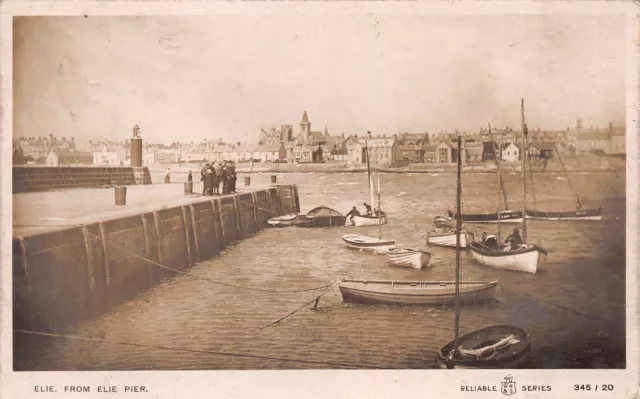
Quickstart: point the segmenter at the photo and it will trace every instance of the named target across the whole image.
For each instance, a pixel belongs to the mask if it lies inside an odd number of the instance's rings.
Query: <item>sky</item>
[[[625,49],[623,16],[497,16],[361,15],[227,15],[191,17],[23,17],[14,21],[14,135],[23,136],[57,135],[69,137],[127,139],[137,123],[144,139],[159,143],[221,138],[229,142],[256,143],[260,130],[291,123],[297,135],[303,111],[307,111],[313,129],[333,134],[390,134],[401,132],[475,131],[487,126],[520,128],[520,99],[525,98],[525,117],[530,128],[561,129],[574,126],[579,117],[586,127],[625,121]]]

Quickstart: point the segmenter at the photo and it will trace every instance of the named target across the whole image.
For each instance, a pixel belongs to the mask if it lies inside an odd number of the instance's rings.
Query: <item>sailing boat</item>
[[[380,253],[386,253],[393,248],[395,248],[395,240],[382,239],[382,225],[386,223],[386,216],[382,213],[380,205],[380,185],[378,176],[378,216],[353,216],[355,226],[371,226],[376,225],[380,226],[379,237],[373,237],[355,234],[347,234],[342,236],[342,240],[351,248]],[[368,145],[367,147],[367,159],[369,182],[371,204],[374,204],[374,200],[372,176],[370,172],[369,164]]]
[[[378,182],[378,206],[373,208],[378,210],[378,215],[359,215],[353,217],[353,221],[356,227],[368,226],[372,226],[386,224],[387,220],[386,214],[382,212],[380,201],[380,188]],[[369,145],[367,140],[365,138],[365,144],[369,189],[371,206],[374,206],[374,185],[370,167]],[[372,132],[366,132],[370,135]]]
[[[515,271],[520,271],[535,274],[539,265],[544,262],[548,253],[546,250],[535,245],[526,244],[526,218],[522,219],[523,227],[523,233],[522,238],[524,243],[519,249],[502,251],[498,248],[490,248],[479,242],[472,243],[469,247],[473,257],[480,264],[491,267]],[[526,184],[525,173],[526,167],[524,150],[521,151],[522,165],[523,199],[523,207],[522,214],[525,214],[526,204]],[[524,122],[524,101],[522,98],[521,106],[522,149],[526,149],[526,140],[527,128]]]
[[[491,368],[514,368],[525,360],[531,349],[529,335],[523,330],[517,327],[508,325],[498,325],[486,327],[466,334],[459,337],[460,303],[460,236],[459,233],[456,240],[456,270],[455,293],[455,328],[454,339],[436,352],[435,363],[436,367],[449,369],[460,368],[484,369]],[[460,232],[462,221],[460,213],[460,188],[461,184],[460,173],[461,163],[458,159],[457,205],[456,232]],[[460,150],[460,136],[457,143]]]
[[[423,305],[450,304],[455,303],[457,307],[461,301],[473,303],[495,299],[498,280],[488,281],[470,281],[460,282],[459,273],[459,244],[456,253],[456,281],[417,281],[365,280],[340,280],[339,287],[344,302],[354,302],[377,303],[405,305]],[[458,166],[458,210],[459,208],[460,165],[460,160]],[[456,230],[460,232],[460,222]]]
[[[555,153],[556,152],[569,187],[576,198],[576,210],[558,211],[548,211],[526,210],[526,217],[530,219],[547,220],[602,220],[602,207],[588,209],[583,207],[584,205],[578,195],[576,195],[574,188],[561,156],[560,152],[554,144]],[[533,185],[533,178],[531,178],[532,182]],[[534,204],[535,202],[535,195],[534,197]]]

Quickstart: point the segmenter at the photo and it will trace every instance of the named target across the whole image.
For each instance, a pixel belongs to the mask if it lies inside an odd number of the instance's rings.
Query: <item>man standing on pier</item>
[[[231,174],[230,188],[230,192],[232,193],[236,193],[236,183],[237,179],[235,163],[234,161],[231,161],[231,170],[230,176]]]
[[[220,163],[216,161],[213,165],[214,170],[215,174],[214,179],[213,193],[218,196],[220,193],[219,187],[220,183],[221,170]]]
[[[206,173],[209,166],[209,163],[205,163],[205,164],[201,169],[201,180],[203,183],[203,189],[202,194],[203,196],[206,195],[207,190],[207,186]]]
[[[222,165],[221,171],[220,178],[222,182],[222,195],[227,194],[227,188],[228,190],[227,184],[227,180],[228,170],[227,161],[225,160]]]

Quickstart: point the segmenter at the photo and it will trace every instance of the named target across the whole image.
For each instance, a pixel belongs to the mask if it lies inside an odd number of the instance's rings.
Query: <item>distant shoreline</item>
[[[266,166],[257,163],[253,168],[236,163],[236,170],[237,174],[260,173],[286,174],[293,173],[324,173],[328,174],[343,173],[367,173],[367,167],[356,167],[340,163],[328,163],[324,164],[270,164]],[[424,174],[457,173],[456,164],[439,165],[435,164],[412,164],[404,167],[386,167],[372,166],[371,171],[376,173],[405,174]],[[603,159],[600,165],[566,165],[566,172],[571,173],[612,173],[625,172],[625,161],[620,159],[615,160]],[[195,174],[199,173],[200,165],[164,165],[160,167],[149,166],[150,173],[165,173],[168,167],[172,173],[186,173],[190,170]],[[495,174],[497,170],[496,165],[467,165],[462,167],[462,174]],[[544,171],[541,166],[534,166],[532,172],[536,174],[553,173],[563,173],[562,165],[550,162]],[[520,166],[511,164],[502,168],[502,173],[510,174],[522,172]]]

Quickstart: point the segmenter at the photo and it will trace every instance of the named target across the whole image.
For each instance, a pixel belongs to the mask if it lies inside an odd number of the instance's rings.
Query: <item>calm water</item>
[[[41,370],[221,369],[267,369],[369,367],[398,369],[431,367],[435,350],[453,338],[454,310],[442,308],[344,305],[337,288],[322,297],[315,312],[309,306],[276,324],[266,327],[311,300],[315,292],[285,293],[258,292],[222,286],[189,276],[175,276],[100,318],[84,322],[70,329],[67,334],[156,346],[259,356],[263,358],[181,352],[172,350],[62,339],[47,339],[50,345],[28,367]],[[604,222],[528,222],[529,241],[553,250],[543,268],[535,275],[490,269],[475,264],[468,253],[462,253],[462,278],[499,278],[504,288],[497,303],[461,309],[461,333],[492,324],[510,323],[525,328],[532,337],[532,358],[527,367],[542,368],[573,367],[624,367],[625,291],[625,193],[623,173],[575,174],[572,181],[578,193],[604,206]],[[210,279],[248,287],[277,290],[317,287],[342,278],[399,279],[455,279],[455,251],[443,248],[431,248],[433,267],[423,271],[400,269],[387,265],[385,257],[346,249],[339,237],[349,232],[377,236],[379,227],[325,229],[269,229],[239,243],[212,260],[195,265],[188,272]],[[433,218],[455,204],[455,174],[381,174],[382,203],[390,218],[381,233],[401,244],[415,246],[424,244],[423,233],[429,229]],[[299,185],[302,212],[323,204],[344,212],[368,199],[367,177],[361,174],[278,174],[278,183]],[[463,177],[463,211],[495,210],[497,201],[495,174],[471,174]],[[536,208],[550,210],[574,206],[567,181],[555,174],[535,175]],[[511,209],[521,208],[521,182],[518,174],[505,176]],[[492,225],[468,225],[468,229],[479,233],[496,228]],[[270,175],[255,174],[252,181],[266,181]],[[503,224],[503,238],[515,226]]]

